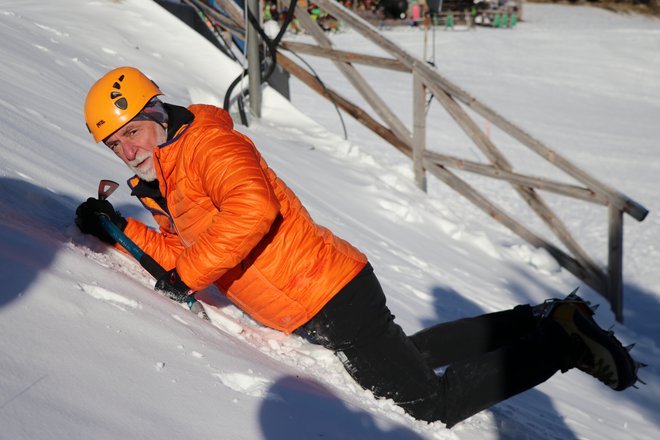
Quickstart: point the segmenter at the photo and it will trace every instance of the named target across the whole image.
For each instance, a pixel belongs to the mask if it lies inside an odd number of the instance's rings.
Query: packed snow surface
[[[130,258],[79,232],[72,221],[76,205],[94,194],[102,177],[124,182],[131,173],[107,148],[94,144],[85,127],[82,110],[85,94],[93,82],[111,68],[126,65],[139,67],[159,84],[168,102],[221,104],[227,87],[243,68],[150,0],[73,0],[0,2],[0,374],[0,439],[313,439],[660,439],[659,321],[660,311],[660,198],[660,20],[590,8],[526,4],[523,21],[513,30],[487,29],[426,32],[417,28],[383,29],[382,34],[415,55],[435,63],[441,73],[601,181],[643,204],[651,213],[642,223],[626,215],[624,242],[625,322],[614,327],[624,344],[635,342],[634,357],[650,366],[639,373],[647,384],[618,394],[580,371],[570,371],[473,417],[451,429],[415,421],[388,400],[378,400],[354,384],[333,354],[296,336],[286,336],[256,324],[214,290],[201,292],[211,323],[153,292],[153,279]],[[315,219],[367,253],[388,295],[389,306],[408,333],[439,322],[563,296],[578,286],[584,298],[603,304],[596,317],[605,328],[616,323],[606,301],[550,258],[495,222],[431,176],[427,195],[414,187],[410,161],[344,115],[348,140],[333,106],[292,78],[290,102],[266,87],[262,119],[237,128],[252,138],[271,166],[299,195]],[[607,264],[607,209],[549,195],[547,199],[598,264]],[[429,149],[474,160],[486,161],[434,100],[427,115]],[[412,114],[411,77],[358,66],[359,70],[410,127]],[[573,182],[483,120],[474,119],[508,155],[516,171]],[[553,239],[509,187],[460,174],[539,233]],[[305,57],[328,86],[364,105],[328,61]],[[329,35],[336,47],[377,55],[385,54],[351,30]],[[110,199],[124,215],[151,221],[124,185]],[[288,35],[291,40],[308,41],[308,36]]]

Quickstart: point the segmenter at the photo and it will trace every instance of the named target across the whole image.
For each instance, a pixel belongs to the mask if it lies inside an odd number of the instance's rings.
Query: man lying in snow
[[[76,223],[82,231],[118,246],[102,227],[97,216],[105,213],[126,235],[170,272],[156,281],[156,289],[179,301],[212,284],[258,322],[286,333],[298,332],[336,353],[351,376],[364,388],[394,401],[415,418],[430,422],[441,421],[449,427],[492,405],[546,381],[557,372],[578,368],[616,390],[623,390],[636,383],[638,366],[616,338],[596,325],[589,305],[573,294],[562,300],[550,300],[538,306],[521,305],[509,310],[436,325],[406,337],[387,307],[385,296],[365,254],[313,221],[294,193],[270,169],[250,139],[235,130],[227,111],[210,105],[175,106],[159,101],[160,89],[138,69],[123,66],[106,74],[91,87],[84,106],[87,125],[96,142],[102,141],[137,174],[129,181],[133,194],[149,209],[160,227],[157,231],[134,219],[122,217],[107,200],[88,199],[76,210]],[[443,375],[436,375],[433,370],[447,365]]]

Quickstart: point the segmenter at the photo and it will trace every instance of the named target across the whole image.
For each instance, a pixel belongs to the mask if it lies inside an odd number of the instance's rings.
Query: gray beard
[[[150,171],[146,172],[135,170],[134,170],[139,178],[145,181],[150,182],[157,180],[157,176],[154,168],[153,167]]]

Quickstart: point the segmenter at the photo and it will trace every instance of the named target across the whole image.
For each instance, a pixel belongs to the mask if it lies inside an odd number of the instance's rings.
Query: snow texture
[[[159,83],[167,102],[221,104],[226,88],[242,69],[152,1],[64,0],[11,0],[0,3],[0,397],[0,439],[270,439],[660,439],[660,323],[660,222],[658,218],[660,177],[660,22],[656,19],[579,7],[528,4],[523,21],[513,30],[489,29],[428,33],[412,28],[385,29],[383,34],[410,52],[435,62],[441,73],[601,180],[643,204],[652,213],[641,223],[626,216],[624,246],[625,324],[614,327],[625,345],[637,341],[634,356],[650,366],[639,373],[648,385],[617,393],[578,371],[558,375],[542,385],[479,414],[452,428],[415,421],[388,400],[378,400],[354,384],[331,352],[258,325],[211,288],[201,294],[212,322],[205,321],[153,292],[153,280],[132,259],[79,232],[73,223],[75,206],[95,193],[100,178],[126,181],[131,172],[104,146],[94,144],[84,125],[82,108],[86,91],[106,70],[123,65],[137,66]],[[542,252],[531,247],[431,177],[427,195],[414,188],[409,161],[345,116],[349,140],[345,139],[333,106],[292,78],[292,103],[266,87],[262,119],[239,129],[254,140],[273,169],[296,191],[316,220],[355,244],[370,257],[399,323],[410,333],[439,322],[563,296],[580,285],[580,294],[593,302],[606,302]],[[606,261],[607,210],[548,195],[548,200],[601,265]],[[434,101],[428,113],[429,148],[477,161],[481,156]],[[412,83],[406,75],[357,67],[410,124]],[[566,178],[493,127],[489,135],[506,150],[516,169],[553,178]],[[547,233],[505,185],[481,183],[485,193],[521,216],[526,225]],[[327,61],[306,57],[327,84],[362,103]],[[151,222],[148,215],[123,186],[110,199],[123,214]],[[351,31],[330,35],[336,46],[378,55],[383,53]],[[613,314],[603,305],[596,317],[605,328],[615,323]]]

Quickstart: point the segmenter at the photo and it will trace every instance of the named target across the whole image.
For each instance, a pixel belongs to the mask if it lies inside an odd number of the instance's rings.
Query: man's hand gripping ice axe
[[[147,254],[141,249],[120,230],[111,220],[107,214],[102,213],[98,213],[98,219],[103,229],[130,254],[134,257],[145,270],[157,280],[164,278],[168,272],[157,262],[151,256]],[[182,298],[178,298],[169,297],[181,302],[185,302],[191,311],[201,317],[207,320],[209,319],[202,305],[195,297],[195,291]],[[106,200],[119,186],[116,182],[104,179],[100,181],[98,191],[98,200]]]

